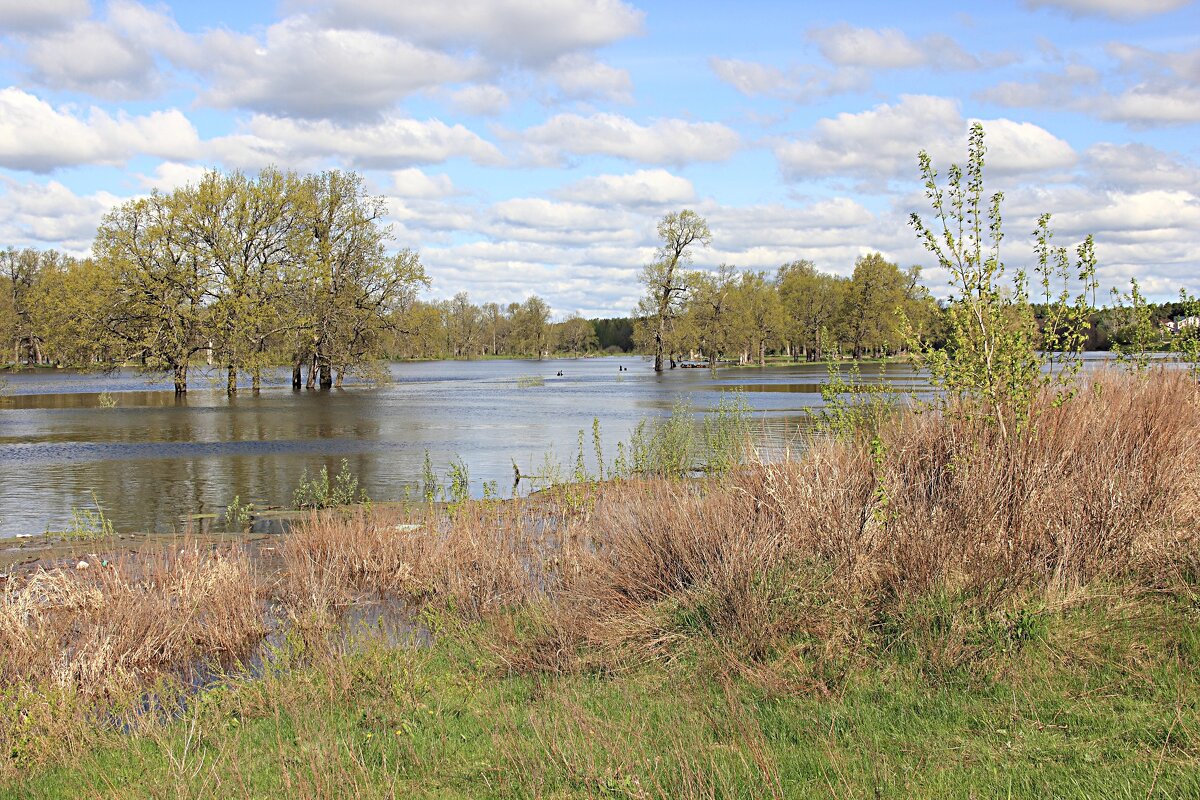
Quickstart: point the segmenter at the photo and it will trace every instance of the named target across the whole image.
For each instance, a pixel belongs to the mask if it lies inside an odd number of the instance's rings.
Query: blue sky
[[[1052,212],[1062,245],[1094,233],[1104,283],[1123,286],[1135,275],[1155,298],[1200,288],[1200,5],[1190,0],[1018,0],[990,3],[637,3],[618,0],[447,0],[434,4],[360,0],[286,0],[281,3],[0,0],[0,245],[53,247],[85,255],[102,214],[123,199],[192,181],[207,167],[253,171],[269,164],[306,171],[333,167],[359,169],[389,202],[396,246],[417,248],[433,280],[431,298],[467,290],[475,301],[517,301],[536,291],[560,314],[624,315],[637,303],[637,270],[653,256],[655,223],[666,212],[690,206],[709,219],[714,243],[695,263],[769,270],[799,257],[846,275],[859,255],[877,250],[905,265],[922,264],[931,289],[944,294],[944,281],[904,223],[909,212],[922,209],[915,154],[925,147],[942,167],[964,156],[966,128],[981,119],[989,135],[989,186],[1006,190],[1006,260],[1013,268],[1028,262],[1028,235],[1039,212]]]

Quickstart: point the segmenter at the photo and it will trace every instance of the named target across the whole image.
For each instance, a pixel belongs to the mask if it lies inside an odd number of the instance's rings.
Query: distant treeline
[[[577,314],[553,323],[549,305],[535,294],[520,303],[473,303],[465,292],[445,301],[424,301],[417,295],[430,284],[415,250],[390,251],[384,199],[367,195],[361,175],[336,171],[305,175],[268,168],[254,177],[208,172],[199,183],[125,202],[103,218],[89,258],[77,259],[52,251],[8,248],[0,254],[0,362],[102,367],[131,363],[172,376],[177,392],[187,391],[189,368],[201,362],[223,371],[231,394],[244,374],[257,388],[267,367],[291,365],[293,386],[338,386],[348,373],[372,378],[385,358],[542,357],[556,353],[639,352],[675,360],[764,362],[770,354],[802,359],[883,356],[902,352],[917,342],[939,348],[947,340],[947,311],[920,282],[920,267],[903,268],[877,253],[861,256],[846,277],[819,270],[811,261],[792,261],[772,271],[744,271],[724,263],[714,270],[687,269],[692,245],[708,243],[705,221],[689,211],[666,216],[658,228],[665,245],[642,277],[647,293],[633,317],[586,320]],[[1197,324],[1192,303],[1147,304],[1135,285],[1115,307],[1092,310],[1086,348],[1151,350],[1167,345],[1169,328]]]

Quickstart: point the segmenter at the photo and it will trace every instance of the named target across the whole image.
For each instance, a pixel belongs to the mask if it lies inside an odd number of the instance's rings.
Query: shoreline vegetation
[[[1000,257],[1001,195],[984,195],[984,129],[971,129],[967,164],[940,177],[924,152],[918,159],[932,213],[910,223],[955,290],[936,343],[907,326],[903,348],[934,389],[912,398],[831,366],[818,428],[802,453],[759,461],[747,445],[744,408],[731,407],[700,422],[684,413],[640,428],[614,453],[604,451],[596,422],[590,462],[583,430],[574,464],[545,464],[538,495],[503,503],[493,489],[472,500],[467,464],[453,464],[442,480],[428,467],[420,498],[399,507],[369,506],[350,473],[307,477],[295,501],[311,513],[267,547],[180,541],[169,549],[17,574],[0,595],[0,797],[254,797],[285,796],[709,798],[720,797],[1180,797],[1200,795],[1200,451],[1200,325],[1157,326],[1135,282],[1126,303],[1131,332],[1116,369],[1084,372],[1081,358],[1094,328],[1097,261],[1090,236],[1070,249],[1055,244],[1048,214],[1034,232],[1035,267],[1008,273]],[[683,275],[693,250],[710,239],[705,221],[688,212],[663,218],[660,258],[647,271],[642,331],[665,368],[685,319]],[[771,293],[745,274],[731,279],[764,304]],[[1178,363],[1150,359],[1166,337]],[[102,514],[78,518],[82,527],[107,533]],[[764,337],[756,335],[749,355],[765,358]]]

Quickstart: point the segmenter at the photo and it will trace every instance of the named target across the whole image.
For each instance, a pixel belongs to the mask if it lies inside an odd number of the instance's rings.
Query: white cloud
[[[1024,0],[1025,6],[1032,9],[1046,8],[1064,11],[1074,16],[1096,15],[1119,19],[1129,19],[1157,15],[1182,8],[1190,4],[1193,0]]]
[[[323,29],[301,15],[270,26],[262,43],[253,37],[219,31],[205,36],[204,43],[214,83],[205,93],[206,102],[221,107],[239,107],[269,114],[305,117],[370,116],[393,106],[396,101],[416,91],[471,79],[481,73],[482,65],[372,31]]]
[[[1101,119],[1127,123],[1134,126],[1151,126],[1163,124],[1185,124],[1200,121],[1200,86],[1162,82],[1155,85],[1141,84],[1116,94],[1098,96],[1086,104]]]
[[[1114,144],[1101,142],[1089,147],[1085,153],[1089,181],[1103,188],[1123,190],[1192,188],[1200,185],[1200,167],[1186,161],[1180,156],[1164,152],[1148,145],[1137,143]]]
[[[869,71],[859,67],[844,67],[834,70],[818,69],[808,65],[791,67],[786,71],[776,66],[736,59],[713,57],[709,59],[710,67],[720,80],[730,85],[742,94],[749,97],[764,96],[799,102],[807,102],[817,98],[844,92],[861,91],[870,87],[871,79]]]
[[[1041,72],[1028,81],[1005,81],[976,94],[980,100],[1011,108],[1022,107],[1026,108],[1045,107],[1061,108],[1071,105],[1083,90],[1099,86],[1101,82],[1101,73],[1091,66],[1080,64],[1067,64],[1059,72]]]
[[[85,18],[90,13],[90,4],[89,0],[22,0],[0,0],[0,30],[8,32],[22,32],[51,30],[70,26],[75,20]]]
[[[392,172],[392,182],[391,193],[399,197],[420,199],[441,198],[454,194],[456,190],[451,178],[447,174],[430,175],[416,168],[409,168]]]
[[[557,87],[562,96],[572,99],[593,99],[621,103],[632,102],[632,81],[628,71],[612,67],[586,55],[577,53],[562,56],[546,68],[544,73]]]
[[[332,157],[357,168],[391,169],[419,164],[439,163],[455,158],[467,158],[478,164],[497,165],[504,161],[496,147],[462,125],[449,125],[439,120],[422,121],[398,117],[389,117],[380,122],[360,125],[341,125],[325,120],[307,121],[256,115],[247,123],[246,132],[215,139],[210,142],[210,150],[225,163],[232,166],[252,168],[274,163],[286,166],[298,166]]]
[[[675,205],[692,202],[695,198],[695,190],[691,181],[661,169],[638,171],[623,175],[606,174],[583,179],[559,190],[555,194],[561,198],[594,205],[611,205],[629,207]]]
[[[962,116],[956,101],[945,98],[922,95],[902,95],[897,103],[880,105],[860,113],[846,113],[820,120],[807,137],[778,143],[775,149],[781,168],[787,177],[832,176],[881,177],[915,176],[917,153],[924,148],[938,160],[946,156],[961,161],[968,122]],[[987,138],[989,171],[1000,174],[1065,169],[1075,164],[1075,153],[1068,143],[1033,124],[997,119],[984,121]]]
[[[389,0],[334,0],[321,17],[338,26],[352,26],[370,30],[386,30],[410,40],[438,47],[465,47],[475,49],[492,57],[527,65],[547,64],[568,53],[602,47],[641,32],[644,14],[619,0],[559,0],[553,3],[542,0],[449,0],[440,3],[396,2]]]
[[[573,114],[561,114],[523,132],[521,137],[531,158],[542,165],[559,163],[568,155],[607,155],[643,163],[676,165],[697,161],[726,161],[741,145],[741,139],[735,131],[723,124],[710,122],[693,122],[677,119],[660,119],[645,127],[626,117],[607,113],[601,113],[586,117]]]
[[[25,183],[0,176],[0,239],[11,245],[57,248],[81,256],[89,250],[97,227],[104,214],[122,200],[108,192],[100,192],[87,196],[80,196],[59,182],[51,181],[45,184],[31,182]]]
[[[160,191],[169,192],[184,185],[197,184],[208,170],[205,166],[167,161],[157,165],[151,175],[141,174],[137,175],[139,184],[147,190],[156,189]]]
[[[502,113],[509,107],[510,101],[508,93],[503,89],[497,86],[489,84],[480,84],[462,88],[451,93],[450,97],[451,103],[455,109],[461,113],[477,116],[493,116]]]
[[[896,29],[882,29],[858,28],[843,23],[827,28],[815,28],[808,33],[809,40],[814,42],[823,55],[834,64],[875,68],[911,68],[924,65],[928,59],[926,53],[904,33]]]
[[[150,94],[159,82],[152,54],[136,42],[100,22],[86,21],[77,24],[69,29],[50,33],[31,41],[26,51],[26,60],[31,67],[33,79],[44,86],[82,92],[110,99],[136,98]]]
[[[855,27],[844,22],[825,28],[811,28],[807,36],[830,62],[838,66],[874,69],[908,69],[922,67],[932,67],[941,69],[970,70],[1010,63],[1013,57],[1005,54],[985,53],[978,56],[969,53],[950,37],[942,34],[933,34],[915,40],[902,31],[894,28],[879,29]]]
[[[198,136],[190,121],[178,110],[170,109],[139,116],[120,113],[115,116],[93,106],[85,117],[70,107],[55,108],[42,100],[17,88],[0,89],[0,166],[37,172],[48,172],[58,168],[83,164],[122,164],[135,155],[147,155],[186,160],[195,156],[199,148]]]

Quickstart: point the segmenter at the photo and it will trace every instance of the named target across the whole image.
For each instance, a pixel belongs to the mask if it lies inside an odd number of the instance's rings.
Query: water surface
[[[246,389],[231,400],[217,384],[197,375],[188,396],[176,399],[168,384],[131,371],[109,375],[59,371],[7,375],[5,394],[0,400],[0,537],[60,530],[70,525],[72,508],[92,507],[94,494],[119,531],[169,531],[182,529],[189,514],[222,512],[235,496],[258,507],[287,506],[305,469],[311,475],[324,466],[334,475],[344,458],[373,500],[397,500],[417,490],[427,449],[439,476],[455,458],[469,466],[473,493],[480,494],[484,481],[495,481],[505,496],[511,490],[514,460],[526,473],[535,472],[549,450],[562,463],[573,463],[578,431],[584,428],[590,460],[592,419],[599,418],[608,459],[641,419],[665,416],[680,397],[699,409],[715,408],[724,393],[737,388],[752,409],[757,435],[770,447],[785,447],[812,421],[807,410],[821,406],[820,385],[827,377],[823,363],[748,368],[674,370],[655,376],[649,362],[637,357],[574,360],[394,363],[390,385],[327,391],[292,391],[282,373],[258,395]],[[915,380],[907,366],[863,366],[864,380],[886,379],[905,385]],[[101,404],[101,391],[117,403],[111,409]]]

